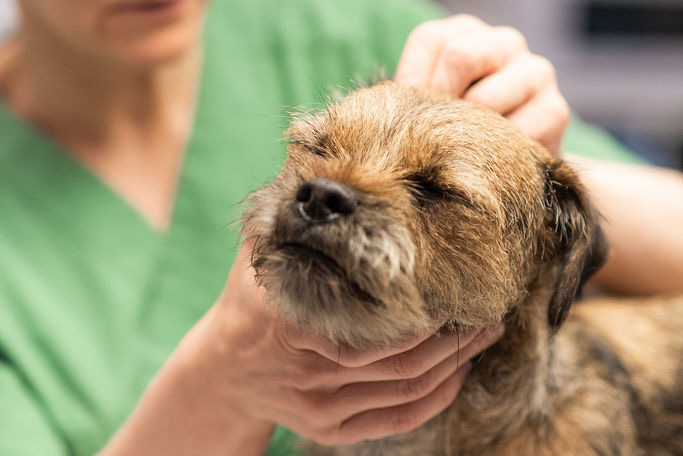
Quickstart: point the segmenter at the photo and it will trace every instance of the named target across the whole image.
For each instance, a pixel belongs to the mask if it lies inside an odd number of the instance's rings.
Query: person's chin
[[[103,23],[100,36],[116,60],[125,63],[140,65],[151,65],[171,61],[180,57],[195,49],[200,38],[204,8],[204,2],[200,0],[165,0],[160,4],[171,4],[167,9],[155,10],[136,9],[111,12]],[[143,0],[142,4],[150,3]]]
[[[197,49],[200,38],[200,29],[195,29],[159,31],[140,37],[135,37],[125,40],[119,39],[109,47],[114,59],[124,65],[131,65],[141,67],[153,66],[172,62]]]

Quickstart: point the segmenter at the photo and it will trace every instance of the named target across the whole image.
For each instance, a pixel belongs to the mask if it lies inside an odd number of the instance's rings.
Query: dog
[[[430,328],[434,321],[448,321],[441,331],[455,331],[506,323],[505,336],[479,358],[455,401],[442,413],[411,433],[341,447],[308,446],[308,454],[333,456],[524,455],[628,456],[683,455],[683,296],[647,301],[606,299],[572,305],[583,282],[603,264],[608,249],[596,214],[575,172],[499,115],[488,109],[384,81],[355,91],[320,112],[295,115],[287,133],[289,154],[280,175],[269,185],[250,194],[243,227],[244,236],[254,239],[253,264],[258,280],[281,315],[332,340],[356,347],[388,343]]]

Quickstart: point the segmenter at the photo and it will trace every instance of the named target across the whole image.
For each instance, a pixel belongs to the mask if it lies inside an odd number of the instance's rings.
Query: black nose
[[[317,178],[306,182],[300,186],[296,193],[297,209],[301,217],[308,221],[323,222],[328,222],[333,220],[342,215],[347,215],[354,212],[358,203],[355,193],[352,189],[342,184],[328,179],[321,178]]]

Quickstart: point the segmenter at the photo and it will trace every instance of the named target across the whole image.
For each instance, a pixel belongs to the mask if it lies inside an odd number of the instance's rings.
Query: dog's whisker
[[[336,345],[338,345],[338,351],[337,366],[336,368],[338,373],[338,371],[341,365],[341,357],[342,347],[340,343]]]
[[[457,346],[456,365],[456,371],[460,366],[460,335],[459,326],[456,322],[455,327],[456,336],[457,342]]]

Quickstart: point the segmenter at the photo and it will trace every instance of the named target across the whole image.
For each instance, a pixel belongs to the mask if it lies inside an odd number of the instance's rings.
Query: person
[[[17,35],[0,50],[0,281],[0,454],[67,454],[294,454],[288,430],[323,443],[340,444],[405,432],[437,414],[455,398],[470,366],[464,362],[500,337],[502,328],[477,329],[461,337],[459,354],[454,337],[419,334],[392,347],[340,348],[275,316],[252,278],[246,245],[236,252],[237,234],[225,223],[239,218],[238,201],[275,173],[286,148],[276,141],[286,124],[282,110],[319,100],[319,91],[376,73],[381,63],[397,81],[482,103],[506,116],[558,155],[569,114],[550,63],[530,53],[522,36],[511,28],[491,27],[470,16],[447,18],[433,5],[416,0],[330,2],[255,0],[249,2],[189,0],[56,1],[20,0],[22,23]],[[589,185],[608,220],[615,253],[600,281],[605,287],[640,292],[680,291],[681,247],[675,228],[682,219],[674,200],[683,188],[680,175],[647,167],[632,171],[657,198],[646,202],[634,188],[627,193],[604,176],[627,175],[604,162],[581,161]],[[601,134],[573,120],[563,144],[570,150],[625,161],[633,158]],[[670,227],[650,222],[666,215]],[[643,256],[643,249],[662,254]]]

